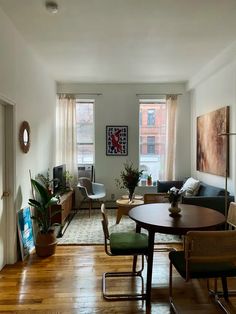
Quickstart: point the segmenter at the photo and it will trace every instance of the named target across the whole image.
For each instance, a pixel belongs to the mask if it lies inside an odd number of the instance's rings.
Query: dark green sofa
[[[200,185],[197,195],[193,196],[183,196],[182,199],[182,203],[184,204],[188,204],[206,207],[214,209],[222,213],[223,215],[225,212],[225,190],[221,188],[209,185],[205,183],[201,182]],[[157,181],[157,192],[159,193],[163,193],[167,192],[170,188],[174,186],[179,189],[181,188],[184,182],[185,181]],[[228,193],[227,199],[228,205],[228,207],[230,202],[234,201],[234,196],[233,196]]]

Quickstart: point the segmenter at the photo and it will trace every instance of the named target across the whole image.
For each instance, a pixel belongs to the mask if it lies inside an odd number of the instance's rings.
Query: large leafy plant
[[[59,202],[59,198],[50,193],[47,188],[34,179],[31,179],[31,184],[35,194],[35,199],[29,199],[28,204],[33,207],[34,207],[35,211],[34,215],[31,218],[35,220],[37,222],[39,229],[41,233],[45,233],[49,232],[52,228],[52,226],[57,224],[52,224],[52,217],[56,215],[56,214],[61,211],[54,211],[52,214],[51,210],[51,206],[58,203]]]
[[[133,163],[128,161],[124,163],[124,169],[121,171],[119,179],[116,179],[116,183],[119,188],[124,188],[129,189],[127,190],[133,189],[137,186],[143,173],[143,170],[139,171],[139,169],[133,166]]]

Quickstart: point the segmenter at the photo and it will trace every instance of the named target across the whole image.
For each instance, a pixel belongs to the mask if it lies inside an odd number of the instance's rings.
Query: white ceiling
[[[45,0],[0,0],[0,7],[7,14],[21,34],[45,64],[55,80],[62,82],[148,82],[166,82],[187,81],[230,44],[236,40],[236,0],[57,0],[59,11],[57,15],[51,15],[45,10]]]

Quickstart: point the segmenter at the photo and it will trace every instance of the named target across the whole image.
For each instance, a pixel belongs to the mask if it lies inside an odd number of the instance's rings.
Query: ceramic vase
[[[179,215],[179,214],[181,210],[180,206],[179,208],[179,203],[177,202],[172,202],[171,205],[168,210],[169,210],[169,211],[172,216],[176,216]]]

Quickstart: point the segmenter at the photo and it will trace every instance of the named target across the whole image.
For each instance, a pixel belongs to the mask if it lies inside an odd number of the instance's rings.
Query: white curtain
[[[56,117],[56,164],[66,164],[66,168],[74,177],[75,183],[77,179],[77,157],[76,124],[76,101],[75,97],[67,95],[59,95],[57,100]]]
[[[174,180],[175,178],[175,159],[176,137],[176,121],[177,99],[177,95],[167,95],[166,97],[167,111],[167,117],[166,148],[166,152],[165,173],[165,180]]]

